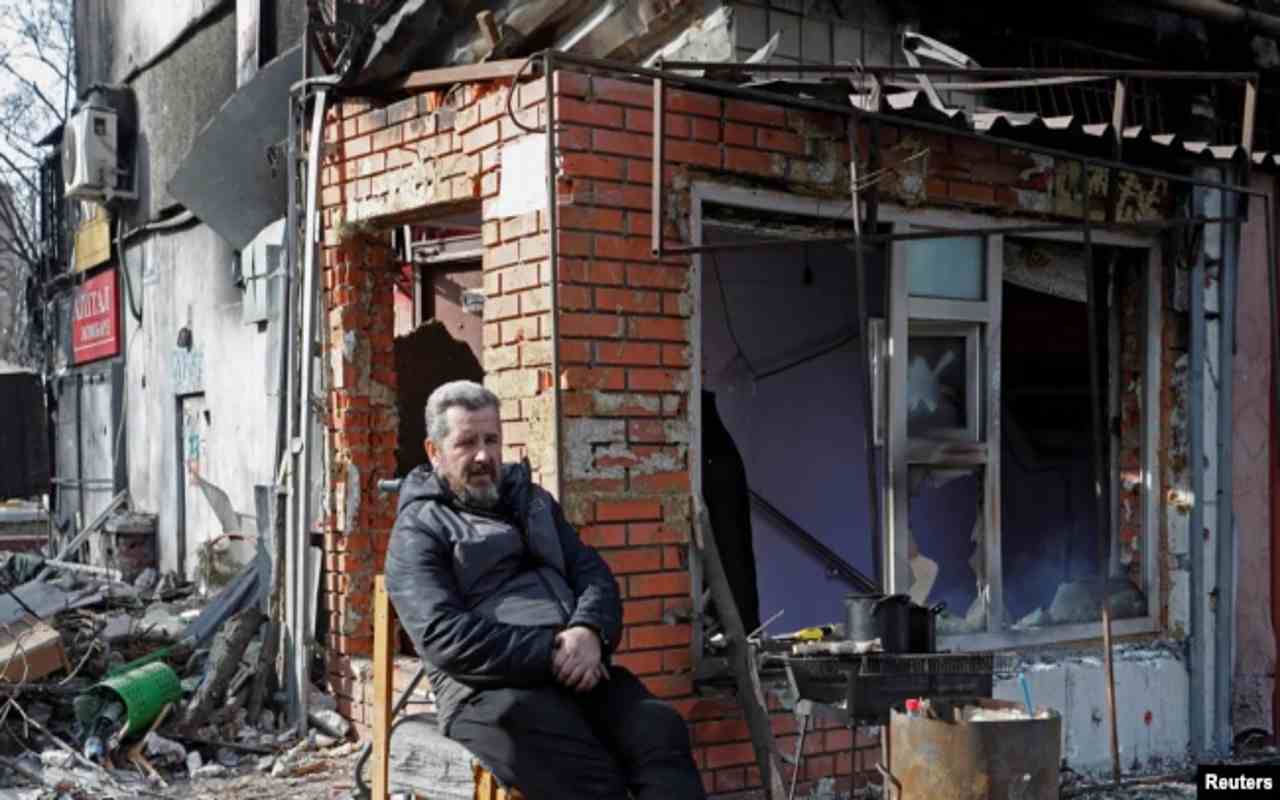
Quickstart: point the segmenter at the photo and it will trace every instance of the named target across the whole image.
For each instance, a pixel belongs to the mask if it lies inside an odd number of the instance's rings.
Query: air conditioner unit
[[[107,201],[119,197],[131,198],[137,196],[122,179],[130,177],[120,171],[119,144],[116,110],[99,106],[84,106],[65,124],[62,142],[62,166],[65,193],[66,197],[84,200]]]

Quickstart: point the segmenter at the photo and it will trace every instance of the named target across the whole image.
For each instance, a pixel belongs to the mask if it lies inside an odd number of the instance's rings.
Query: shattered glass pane
[[[953,238],[909,240],[905,242],[908,293],[913,296],[945,299],[979,301],[985,299],[983,239],[979,237],[957,237]]]
[[[945,610],[938,616],[938,633],[945,634],[980,631],[986,628],[986,592],[979,589],[984,583],[982,483],[977,470],[912,466],[909,472],[910,487],[908,564],[910,577],[909,592],[915,602],[923,604],[946,603]]]
[[[1102,457],[1113,516],[1109,532],[1102,532],[1094,489],[1096,436],[1090,383],[1088,317],[1085,303],[1008,283],[1004,286],[1002,344],[1001,556],[1006,624],[1017,630],[1100,621],[1103,599],[1108,599],[1113,620],[1147,614],[1141,555],[1143,416],[1141,406],[1143,351],[1139,322],[1142,305],[1141,272],[1116,266],[1114,291],[1121,304],[1113,322],[1104,321],[1101,341],[1114,343],[1107,349],[1101,398],[1106,418],[1119,417],[1113,431],[1109,425]]]
[[[964,431],[968,426],[968,411],[966,407],[969,368],[966,352],[967,339],[963,336],[911,334],[908,344],[907,391],[908,417],[908,437],[924,437],[943,431]]]

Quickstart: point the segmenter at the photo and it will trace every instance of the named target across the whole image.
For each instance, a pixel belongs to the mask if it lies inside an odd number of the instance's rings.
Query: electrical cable
[[[123,219],[122,215],[117,214],[116,225],[116,249],[124,284],[125,284],[128,302],[131,314],[140,325],[142,322],[142,307],[135,297],[131,278],[123,246]]]
[[[512,108],[512,98],[515,94],[522,76],[528,68],[540,54],[536,53],[527,58],[512,78],[511,87],[506,99],[506,107],[507,115],[517,127],[526,132],[531,133],[543,132],[543,128],[532,127],[521,122]],[[551,102],[549,97],[546,102]]]
[[[721,277],[717,254],[713,251],[709,251],[721,301],[727,330],[736,350],[736,355],[742,359],[753,379],[756,379],[756,371],[745,354],[732,324],[724,283]]]
[[[753,373],[753,377],[758,381],[766,379],[816,360],[821,357],[831,353],[857,340],[858,336],[854,334],[850,334],[810,354],[788,363],[757,374]]]

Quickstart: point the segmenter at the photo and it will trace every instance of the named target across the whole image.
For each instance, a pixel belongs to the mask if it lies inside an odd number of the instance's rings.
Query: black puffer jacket
[[[399,618],[429,669],[429,677],[436,696],[440,727],[446,734],[459,704],[477,690],[490,687],[536,685],[552,681],[552,647],[557,630],[573,625],[584,625],[600,633],[608,656],[621,633],[622,609],[617,583],[607,564],[593,548],[583,544],[550,493],[532,483],[527,463],[504,467],[498,507],[490,512],[464,507],[443,481],[424,465],[409,473],[400,490],[398,514],[384,566],[387,590]]]

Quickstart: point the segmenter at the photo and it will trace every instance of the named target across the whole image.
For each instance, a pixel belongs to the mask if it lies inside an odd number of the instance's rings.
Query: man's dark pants
[[[557,685],[535,688],[506,688],[480,691],[461,706],[449,729],[449,737],[466,746],[504,785],[519,788],[529,800],[648,800],[701,800],[706,795],[690,749],[688,729],[677,711],[654,697],[630,671],[612,666],[609,677],[587,693],[576,693]]]

